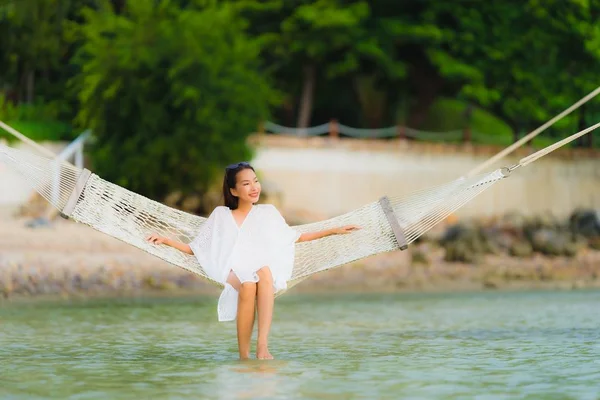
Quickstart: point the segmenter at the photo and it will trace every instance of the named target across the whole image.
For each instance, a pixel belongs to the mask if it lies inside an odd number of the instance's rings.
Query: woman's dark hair
[[[234,164],[228,165],[225,170],[225,174],[223,182],[223,194],[225,206],[232,210],[234,210],[238,208],[239,199],[231,194],[231,189],[235,188],[236,184],[236,179],[238,172],[246,169],[250,169],[253,171],[255,171],[253,167],[247,162],[241,162]]]

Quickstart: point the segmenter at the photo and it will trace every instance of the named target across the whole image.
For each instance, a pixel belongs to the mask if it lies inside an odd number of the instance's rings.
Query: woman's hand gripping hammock
[[[190,255],[194,254],[190,246],[187,244],[180,242],[164,237],[154,234],[152,234],[145,239],[151,243],[156,245],[160,245],[164,244],[168,246],[172,247],[185,253]]]

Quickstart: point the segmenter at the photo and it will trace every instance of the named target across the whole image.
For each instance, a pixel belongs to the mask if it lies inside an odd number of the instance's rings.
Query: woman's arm
[[[184,243],[163,237],[154,234],[149,236],[146,240],[154,244],[159,245],[164,244],[168,246],[172,247],[183,252],[187,254],[193,255],[194,254],[189,245]]]
[[[353,225],[346,226],[335,228],[314,232],[309,232],[301,234],[297,242],[305,242],[319,239],[325,237],[333,235],[342,234],[347,234],[360,229],[357,225]]]

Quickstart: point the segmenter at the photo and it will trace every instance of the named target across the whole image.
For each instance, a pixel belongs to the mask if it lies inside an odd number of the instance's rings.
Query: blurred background
[[[291,225],[309,223],[345,213],[383,196],[400,196],[459,178],[600,86],[600,0],[441,1],[397,0],[355,1],[327,0],[0,0],[0,120],[13,129],[0,129],[0,143],[85,166],[104,179],[175,208],[205,216],[219,203],[224,165],[243,160],[252,161],[263,184],[262,201],[277,205]],[[110,373],[88,360],[82,372],[52,369],[64,353],[77,360],[90,345],[99,361],[121,368],[111,376],[135,397],[150,395],[190,397],[202,391],[221,398],[236,397],[217,383],[271,373],[250,395],[241,383],[238,391],[246,397],[327,396],[393,396],[399,392],[418,397],[562,393],[577,398],[592,398],[598,375],[591,370],[599,348],[572,347],[581,368],[590,367],[587,377],[535,350],[528,332],[552,348],[562,341],[576,343],[571,327],[580,326],[595,341],[594,311],[600,279],[600,134],[592,132],[496,185],[435,228],[406,251],[380,255],[314,276],[282,298],[281,323],[293,339],[281,332],[279,353],[297,361],[269,369],[231,370],[224,364],[214,373],[213,362],[235,357],[234,330],[229,326],[231,341],[213,348],[214,337],[223,334],[214,323],[215,288],[195,276],[93,230],[58,218],[18,175],[0,163],[0,321],[7,327],[0,335],[8,347],[7,357],[22,361],[6,379],[0,394],[12,397],[44,396],[44,387],[26,380],[27,367],[57,385],[48,395],[62,399],[74,393],[111,397],[127,395],[118,389],[113,392],[90,377]],[[485,171],[516,163],[521,158],[599,121],[600,100],[594,98]],[[291,340],[314,334],[320,337],[317,348],[334,363],[318,373],[321,380],[291,379],[311,369],[316,346]],[[174,378],[183,392],[168,391],[160,366],[175,351],[187,372]],[[156,360],[141,376],[157,380],[145,387],[131,386],[137,373],[127,367],[142,359]],[[155,337],[152,314],[143,310],[154,309],[169,331],[184,333]],[[50,308],[28,307],[30,299],[55,299],[58,304]],[[431,352],[459,366],[454,370],[422,355]],[[35,357],[43,347],[53,354],[38,370]],[[305,308],[318,308],[322,319],[341,320],[335,329]],[[99,392],[67,388],[81,379]],[[121,342],[123,330],[148,342]],[[197,300],[164,303],[155,299],[190,296]],[[379,388],[368,387],[373,371],[381,372]],[[500,294],[518,289],[523,293],[544,288],[546,294]],[[44,335],[63,336],[65,341],[45,342]],[[170,350],[151,344],[165,340],[174,344]],[[532,363],[521,366],[519,354],[528,354]],[[24,336],[33,344],[27,352],[20,347]],[[370,344],[369,326],[381,334]],[[189,348],[188,333],[203,350]],[[84,303],[96,297],[113,299],[102,303]],[[453,293],[447,301],[430,292]],[[415,350],[398,350],[411,339]],[[86,341],[96,334],[106,345]],[[387,372],[408,370],[401,379]],[[357,360],[375,356],[368,366]],[[353,377],[353,385],[334,377]],[[35,142],[26,144],[14,130]],[[97,326],[109,326],[103,335],[96,331]],[[66,344],[79,343],[79,354]],[[112,352],[117,344],[123,352],[119,357]],[[348,359],[336,359],[338,352],[349,354]],[[568,370],[574,380],[560,380]],[[495,350],[511,353],[504,360]],[[482,359],[468,350],[479,348]],[[469,378],[482,372],[477,384]],[[294,342],[305,346],[293,353]],[[334,290],[341,297],[324,297]],[[193,384],[185,376],[198,376]]]

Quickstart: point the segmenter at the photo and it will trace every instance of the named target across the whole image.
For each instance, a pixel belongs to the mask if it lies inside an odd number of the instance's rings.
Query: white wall
[[[283,204],[286,208],[312,210],[322,215],[331,216],[346,212],[386,195],[391,196],[401,196],[417,190],[441,184],[458,178],[489,158],[498,149],[490,150],[485,154],[476,154],[482,150],[465,147],[430,145],[401,145],[397,142],[380,143],[366,142],[359,144],[355,142],[330,143],[325,140],[300,141],[293,139],[267,139],[258,148],[253,164],[262,172],[264,178],[277,186],[283,194]],[[550,211],[559,216],[568,215],[578,206],[600,209],[600,160],[597,156],[577,157],[566,159],[563,152],[561,157],[549,156],[516,171],[508,178],[489,189],[459,211],[458,215],[495,215],[515,210],[528,214]],[[516,163],[518,158],[512,157],[485,171],[493,171],[495,168]],[[526,149],[518,157],[528,154]]]
[[[334,143],[324,139],[300,139],[277,137],[267,137],[260,140],[253,163],[265,179],[279,188],[283,195],[283,207],[291,209],[304,210],[328,217],[346,212],[386,195],[399,196],[424,188],[441,184],[456,179],[491,156],[498,149],[484,151],[480,148],[434,145],[408,145],[397,142],[342,140]],[[499,183],[460,210],[459,215],[493,215],[515,210],[528,214],[550,211],[560,216],[569,214],[575,208],[580,206],[600,209],[600,158],[596,155],[566,157],[564,151],[561,156],[549,156],[515,172],[511,177]],[[25,181],[0,162],[0,208],[13,208],[27,200],[32,193]],[[514,164],[518,158],[514,157],[501,162],[499,166]],[[65,144],[46,145],[58,153]],[[19,145],[22,150],[33,151],[25,145]],[[528,154],[526,149],[518,157]]]

